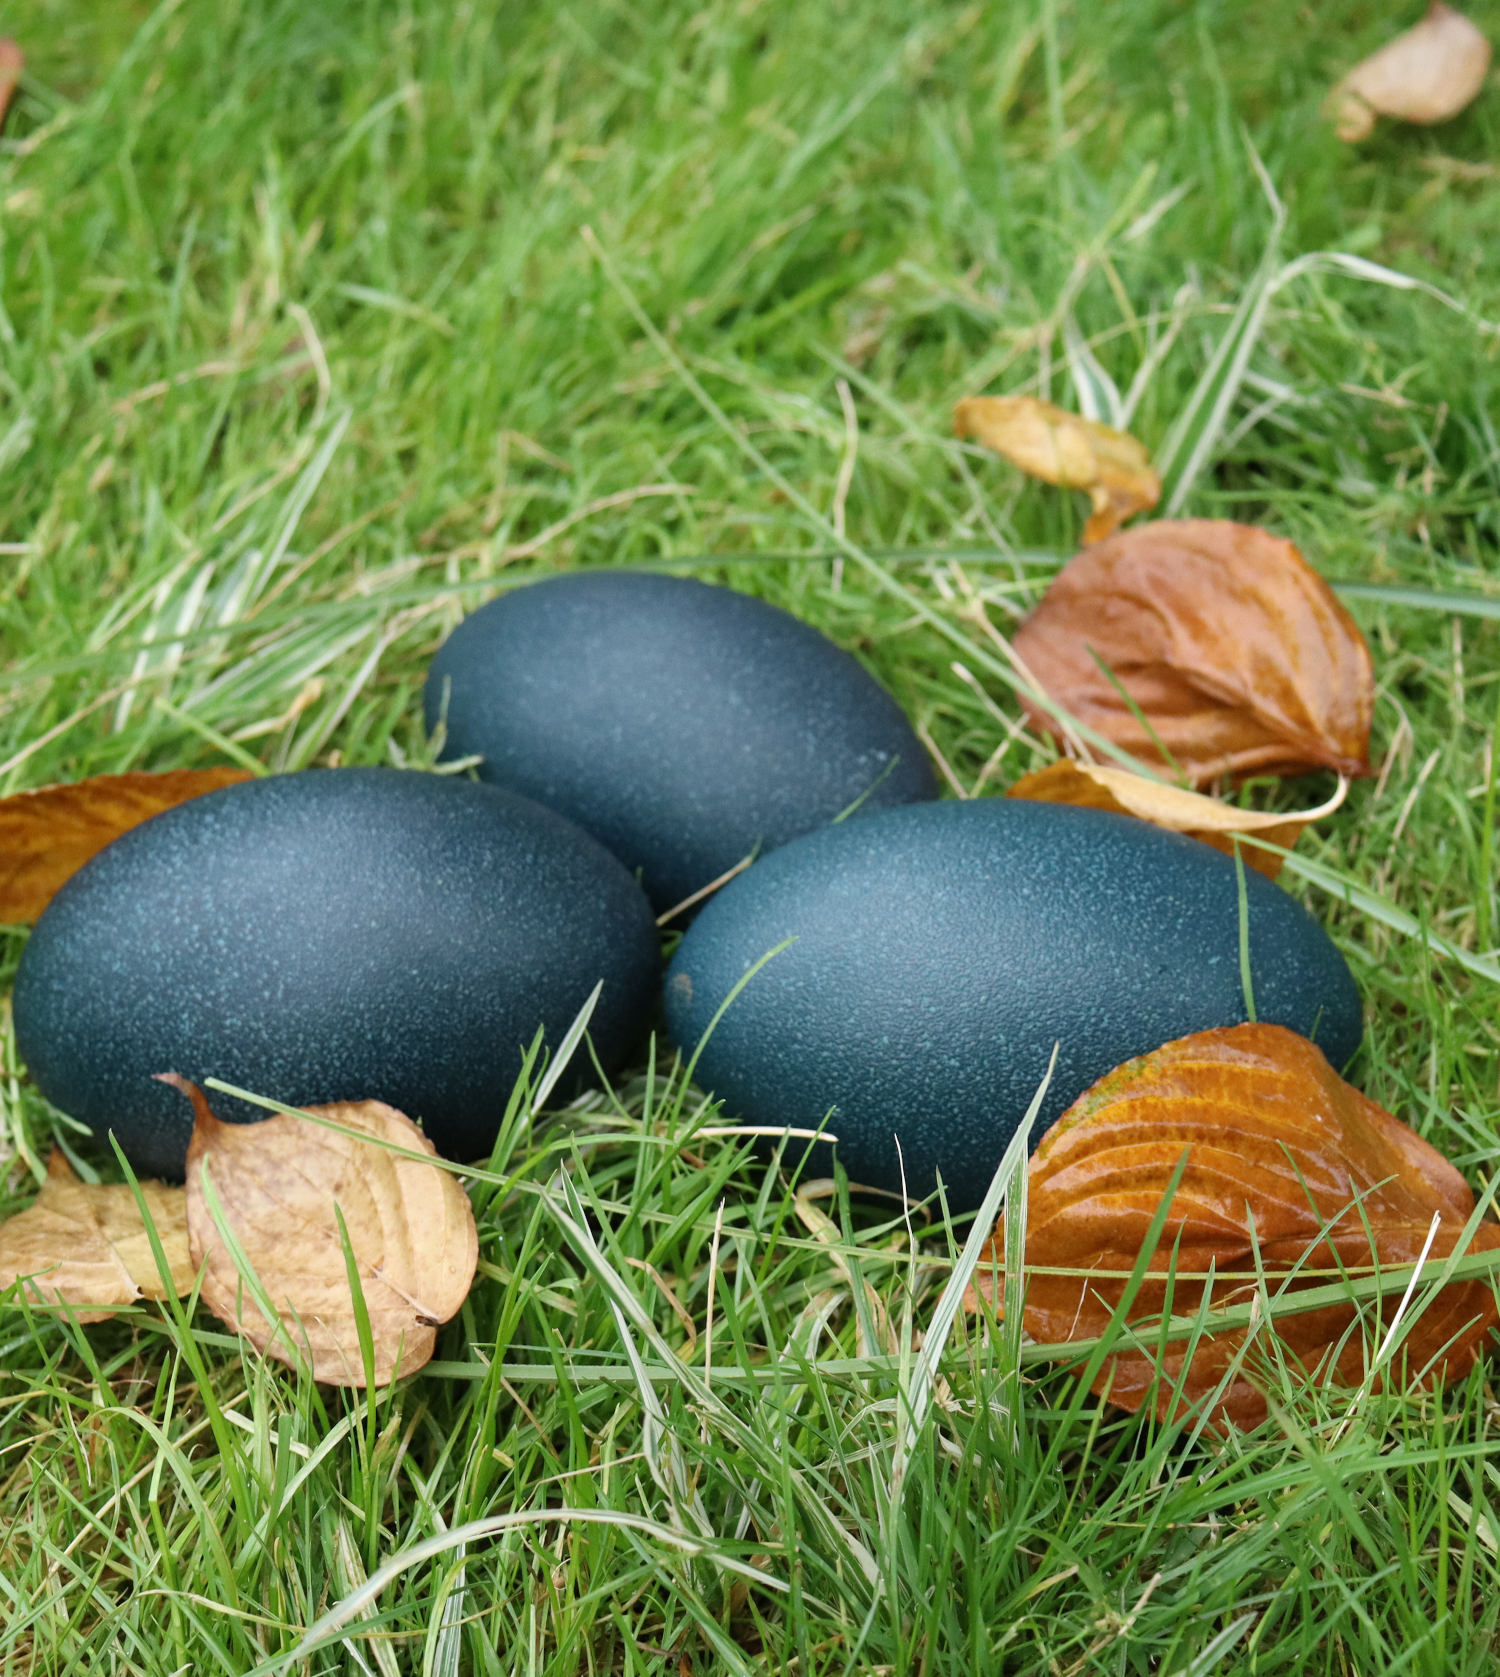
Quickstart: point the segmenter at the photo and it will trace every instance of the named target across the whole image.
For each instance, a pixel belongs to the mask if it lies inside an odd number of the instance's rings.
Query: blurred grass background
[[[427,761],[415,699],[427,656],[463,612],[498,588],[565,565],[671,564],[784,604],[857,652],[908,708],[962,788],[994,793],[1050,754],[1019,729],[997,647],[1077,541],[1085,507],[950,439],[951,404],[965,393],[1118,391],[1147,446],[1159,450],[1233,328],[1246,360],[1186,491],[1186,511],[1269,524],[1329,576],[1390,591],[1350,599],[1376,657],[1378,774],[1302,847],[1362,897],[1294,885],[1341,943],[1369,1001],[1356,1081],[1487,1183],[1499,1112],[1496,986],[1431,947],[1441,937],[1481,966],[1497,952],[1494,819],[1500,457],[1494,422],[1500,102],[1491,86],[1460,120],[1340,146],[1318,110],[1329,84],[1410,17],[1364,3],[892,3],[540,3],[35,0],[0,14],[29,61],[0,149],[0,791],[137,766]],[[895,1472],[914,1352],[964,1232],[793,1193],[727,1137],[693,1138],[713,1111],[673,1075],[664,1045],[655,1068],[507,1145],[511,1190],[481,1195],[482,1278],[433,1371],[369,1401],[300,1384],[186,1314],[148,1310],[86,1332],[7,1306],[0,1334],[0,1659],[18,1672],[1049,1672],[1491,1672],[1500,1610],[1489,1368],[1440,1400],[1310,1391],[1282,1372],[1269,1426],[1225,1443],[1117,1417],[971,1323],[956,1329],[928,1419]],[[10,1207],[25,1202],[54,1126],[6,1044],[1,1092]],[[393,1559],[397,1576],[308,1652],[301,1633]],[[1460,306],[1326,264],[1286,265],[1326,249],[1421,279]],[[1325,794],[1318,778],[1246,794],[1291,808]],[[504,1515],[510,1528],[465,1540],[464,1522]],[[571,1216],[556,1184],[560,1167],[589,1215]],[[835,531],[875,560],[839,563]]]

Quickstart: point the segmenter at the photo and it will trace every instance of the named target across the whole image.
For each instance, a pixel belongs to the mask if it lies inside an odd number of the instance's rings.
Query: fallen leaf
[[[253,778],[244,769],[221,766],[212,768],[104,775],[16,794],[0,800],[0,923],[13,924],[35,920],[69,877],[118,836],[163,811],[224,786]]]
[[[81,1181],[59,1149],[49,1157],[47,1177],[35,1202],[0,1225],[0,1291],[8,1290],[19,1278],[30,1277],[29,1290],[47,1302],[72,1304],[81,1323],[101,1321],[140,1298],[160,1299],[167,1296],[136,1197],[128,1185],[89,1184]],[[189,1255],[186,1204],[183,1189],[145,1180],[138,1185],[168,1262],[175,1297],[190,1292],[195,1274]]]
[[[1086,491],[1094,508],[1082,535],[1086,545],[1110,535],[1129,517],[1156,504],[1162,488],[1144,447],[1133,436],[1031,397],[972,397],[959,401],[954,412],[955,435],[974,438],[1031,476],[1063,488]]]
[[[1249,1328],[1213,1329],[1212,1311],[1255,1299],[1257,1255],[1272,1296],[1337,1281],[1339,1269],[1417,1263],[1437,1219],[1429,1262],[1451,1255],[1475,1204],[1466,1182],[1441,1154],[1335,1073],[1315,1045],[1283,1027],[1247,1024],[1188,1036],[1114,1070],[1085,1093],[1044,1136],[1028,1170],[1024,1327],[1039,1342],[1068,1342],[1104,1332],[1183,1152],[1187,1163],[1145,1280],[1127,1315],[1133,1323],[1159,1318],[1167,1311],[1166,1272],[1176,1251],[1170,1314],[1194,1315],[1211,1292],[1207,1329],[1188,1363],[1186,1341],[1168,1342],[1160,1358],[1132,1350],[1107,1358],[1092,1390],[1132,1412],[1153,1397],[1157,1416],[1166,1416],[1175,1380],[1182,1377],[1180,1414],[1209,1395],[1242,1350]],[[1450,1282],[1415,1323],[1404,1349],[1407,1367],[1425,1386],[1459,1378],[1472,1366],[1500,1313],[1487,1280]],[[1352,1302],[1279,1317],[1273,1331],[1291,1367],[1350,1386],[1367,1378],[1367,1346]],[[1235,1374],[1212,1412],[1215,1423],[1254,1426],[1268,1414],[1252,1359]],[[1470,1250],[1500,1250],[1500,1224],[1483,1222]],[[1379,1309],[1388,1324],[1400,1302],[1388,1294]],[[1285,1278],[1302,1263],[1322,1273]]]
[[[9,38],[0,37],[0,129],[2,127],[24,67],[24,57],[17,42]]]
[[[191,1099],[196,1121],[187,1156],[187,1221],[194,1265],[206,1266],[201,1295],[207,1306],[261,1350],[295,1367],[305,1358],[317,1381],[363,1388],[366,1380],[338,1215],[342,1211],[373,1337],[375,1385],[420,1369],[433,1354],[437,1327],[459,1310],[477,1268],[477,1233],[470,1200],[454,1176],[436,1164],[390,1152],[390,1145],[436,1158],[432,1144],[406,1115],[378,1101],[344,1102],[307,1109],[311,1117],[275,1114],[256,1124],[225,1124],[215,1117],[200,1088],[172,1073],[161,1078]],[[280,1321],[273,1321],[261,1310],[254,1282],[242,1277],[209,1208],[204,1182],[207,1173],[230,1232]]]
[[[1049,697],[1075,719],[1153,768],[1178,769],[1199,787],[1223,775],[1292,774],[1325,767],[1350,777],[1367,774],[1374,689],[1370,654],[1353,619],[1293,544],[1256,527],[1216,519],[1150,522],[1086,549],[1064,567],[1012,642],[1018,662]],[[1032,725],[1061,739],[1060,723],[1028,699],[1023,701]]]
[[[1290,850],[1305,826],[1339,808],[1347,792],[1348,782],[1341,779],[1337,792],[1321,806],[1291,814],[1242,810],[1221,800],[1145,778],[1118,767],[1089,764],[1064,759],[1019,779],[1006,791],[1009,798],[1067,804],[1125,814],[1197,839],[1229,855],[1235,854],[1234,834],[1250,834]],[[1248,844],[1239,848],[1246,865],[1274,880],[1280,872],[1284,857]]]
[[[1490,43],[1470,18],[1438,0],[1416,26],[1399,35],[1341,79],[1329,95],[1328,110],[1335,119],[1338,138],[1355,143],[1370,135],[1380,114],[1419,124],[1439,124],[1457,115],[1477,96],[1485,80],[1491,57]]]

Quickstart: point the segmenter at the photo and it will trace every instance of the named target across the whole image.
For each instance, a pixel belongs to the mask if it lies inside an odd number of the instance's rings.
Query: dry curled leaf
[[[1256,527],[1220,520],[1185,520],[1148,523],[1088,548],[1065,565],[1014,639],[1014,654],[1045,694],[1077,720],[1150,766],[1178,769],[1197,786],[1223,776],[1293,774],[1326,767],[1348,776],[1367,774],[1374,687],[1370,654],[1353,619],[1293,544]],[[1027,699],[1028,717],[1035,726],[1060,738],[1063,730],[1054,718]]]
[[[1113,533],[1127,518],[1156,504],[1162,488],[1144,447],[1133,436],[1031,397],[968,397],[957,404],[954,415],[955,435],[974,438],[1031,476],[1060,487],[1088,492],[1093,510],[1082,535],[1085,543],[1095,542]]]
[[[52,897],[78,869],[120,835],[165,810],[219,788],[253,778],[245,769],[224,766],[198,769],[104,775],[0,798],[0,923],[14,924],[37,919]]]
[[[1188,835],[1232,856],[1238,847],[1246,865],[1275,880],[1285,858],[1253,845],[1235,846],[1234,835],[1247,833],[1289,850],[1307,824],[1335,811],[1343,801],[1349,783],[1341,779],[1338,791],[1321,806],[1288,814],[1242,810],[1221,800],[1145,778],[1118,767],[1089,764],[1064,759],[1015,781],[1006,794],[1010,798],[1067,804],[1124,814]]]
[[[167,1296],[137,1199],[128,1185],[89,1184],[80,1180],[59,1149],[49,1157],[46,1180],[35,1202],[0,1225],[0,1292],[9,1289],[18,1279],[30,1277],[26,1291],[47,1303],[68,1303],[82,1323],[100,1321],[141,1298],[160,1299]],[[191,1290],[195,1270],[190,1261],[184,1191],[148,1180],[138,1184],[167,1261],[175,1297]]]
[[[1103,1333],[1184,1152],[1187,1164],[1129,1320],[1140,1324],[1167,1314],[1166,1273],[1177,1250],[1170,1315],[1197,1313],[1214,1270],[1207,1328],[1188,1363],[1186,1341],[1168,1342],[1162,1358],[1134,1350],[1109,1357],[1092,1389],[1132,1412],[1153,1397],[1157,1415],[1165,1415],[1179,1377],[1183,1407],[1203,1401],[1228,1372],[1252,1328],[1213,1329],[1212,1310],[1252,1303],[1258,1257],[1272,1296],[1338,1282],[1339,1266],[1361,1271],[1452,1255],[1475,1203],[1460,1173],[1416,1134],[1336,1075],[1316,1046],[1283,1027],[1249,1024],[1188,1036],[1110,1072],[1081,1097],[1045,1135],[1028,1169],[1025,1326],[1036,1340],[1059,1344]],[[1462,1377],[1500,1316],[1487,1280],[1450,1282],[1416,1321],[1404,1346],[1406,1371],[1427,1386]],[[1276,1317],[1274,1333],[1290,1366],[1349,1386],[1366,1379],[1368,1343],[1351,1302]],[[1268,1412],[1251,1351],[1212,1412],[1217,1424],[1257,1425]],[[1500,1250],[1500,1224],[1483,1222],[1469,1250]],[[1387,1293],[1379,1309],[1389,1323],[1400,1299]]]
[[[1365,139],[1373,130],[1377,117],[1383,115],[1418,124],[1437,124],[1456,116],[1476,97],[1484,83],[1492,52],[1486,37],[1468,17],[1438,0],[1416,26],[1399,35],[1341,79],[1329,96],[1328,107],[1340,139],[1353,143]]]
[[[477,1266],[477,1234],[470,1200],[453,1175],[432,1162],[400,1156],[391,1146],[436,1158],[431,1143],[408,1117],[379,1101],[346,1102],[310,1108],[311,1117],[276,1114],[249,1125],[221,1123],[197,1086],[171,1073],[162,1079],[185,1093],[194,1105],[195,1126],[187,1157],[187,1219],[194,1264],[206,1265],[201,1297],[214,1313],[263,1351],[293,1366],[305,1359],[317,1381],[362,1388],[366,1380],[338,1215],[341,1211],[360,1281],[373,1339],[376,1386],[421,1368],[433,1354],[436,1327],[454,1315],[467,1295]],[[205,1187],[206,1171],[230,1234],[255,1276],[243,1277],[215,1219]],[[281,1319],[273,1323],[259,1305],[262,1293]]]

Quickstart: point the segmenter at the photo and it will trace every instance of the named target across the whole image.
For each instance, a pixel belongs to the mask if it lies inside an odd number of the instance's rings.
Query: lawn
[[[501,588],[572,565],[664,566],[763,595],[855,651],[907,708],[958,788],[994,794],[1053,753],[1024,730],[1000,646],[1080,536],[1085,505],[951,439],[951,406],[967,393],[1035,392],[1076,408],[1114,390],[1168,473],[1172,511],[1267,524],[1340,584],[1375,654],[1377,774],[1302,842],[1287,879],[1345,951],[1366,1000],[1367,1037],[1350,1077],[1486,1186],[1500,1120],[1494,745],[1500,717],[1500,442],[1495,427],[1500,98],[1491,87],[1460,120],[1341,146],[1318,110],[1329,83],[1393,30],[1391,10],[1355,0],[967,4],[414,0],[31,0],[0,14],[30,65],[0,151],[0,793],[136,766],[428,763],[418,696],[426,659],[466,611]],[[932,1368],[925,1338],[968,1229],[766,1174],[659,1040],[651,1061],[540,1126],[511,1125],[476,1199],[481,1276],[428,1370],[368,1399],[313,1385],[243,1348],[206,1313],[147,1306],[87,1329],[10,1304],[0,1314],[0,1671],[20,1673],[784,1673],[1308,1674],[1493,1672],[1500,1654],[1500,1477],[1487,1366],[1438,1398],[1282,1386],[1264,1428],[1227,1437],[1120,1416],[1007,1335],[960,1316]],[[3,1212],[29,1201],[54,1131],[105,1175],[115,1168],[40,1102],[6,1037],[0,1095]],[[1329,777],[1249,790],[1267,808],[1319,802]],[[0,935],[6,991],[25,938]]]

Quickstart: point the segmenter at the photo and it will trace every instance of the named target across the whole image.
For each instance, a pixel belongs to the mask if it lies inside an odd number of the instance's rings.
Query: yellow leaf
[[[1160,1417],[1173,1408],[1172,1383],[1181,1380],[1178,1412],[1219,1392],[1209,1418],[1217,1425],[1255,1426],[1267,1417],[1260,1352],[1243,1359],[1249,1338],[1272,1330],[1290,1366],[1349,1387],[1373,1377],[1355,1303],[1326,1305],[1248,1328],[1216,1325],[1216,1311],[1253,1301],[1263,1280],[1277,1295],[1329,1284],[1348,1271],[1444,1259],[1456,1252],[1476,1201],[1463,1177],[1434,1148],[1335,1073],[1316,1046],[1279,1025],[1247,1024],[1195,1033],[1127,1063],[1099,1080],[1046,1132],[1028,1168],[1023,1326],[1039,1342],[1066,1343],[1102,1334],[1121,1301],[1154,1217],[1179,1165],[1183,1171],[1156,1248],[1126,1318],[1142,1327],[1135,1346],[1108,1357],[1092,1389],[1130,1411],[1150,1401]],[[1449,1283],[1411,1324],[1403,1361],[1412,1381],[1429,1388],[1460,1378],[1475,1364],[1499,1318],[1492,1285],[1477,1278]],[[1152,1320],[1201,1312],[1205,1330],[1192,1348],[1182,1338],[1160,1345]],[[1466,1251],[1500,1249],[1500,1225],[1483,1220]],[[989,1289],[982,1270],[965,1303],[972,1309]],[[1387,1324],[1402,1305],[1394,1293],[1379,1306]],[[1004,1252],[1002,1218],[993,1251]]]
[[[459,1310],[477,1268],[477,1233],[469,1198],[452,1175],[434,1163],[400,1156],[390,1146],[435,1157],[433,1146],[407,1116],[379,1101],[344,1102],[307,1109],[312,1116],[273,1115],[253,1124],[225,1124],[214,1115],[200,1089],[170,1073],[163,1078],[194,1103],[195,1126],[187,1157],[187,1223],[194,1263],[205,1266],[202,1298],[212,1311],[261,1350],[295,1367],[305,1359],[317,1381],[361,1388],[366,1380],[338,1216],[342,1212],[374,1341],[374,1378],[377,1386],[421,1368],[433,1354],[436,1327]],[[204,1176],[211,1182],[228,1228],[278,1319],[267,1318],[250,1277],[241,1275],[209,1207]]]
[[[1060,487],[1088,492],[1094,510],[1082,533],[1085,544],[1103,539],[1135,513],[1155,505],[1160,495],[1160,481],[1143,446],[1131,435],[1065,411],[1048,402],[1029,397],[971,397],[957,403],[954,418],[955,435],[974,438],[1031,476]]]
[[[1291,813],[1247,811],[1217,799],[1152,780],[1115,766],[1101,766],[1064,759],[1017,781],[1007,792],[1007,797],[1101,809],[1132,816],[1199,840],[1232,856],[1235,834],[1253,834],[1289,850],[1305,826],[1339,808],[1347,792],[1348,781],[1341,778],[1337,792],[1327,802],[1312,809]],[[1280,873],[1284,857],[1247,845],[1240,850],[1246,864],[1273,879]]]
[[[100,1321],[140,1298],[167,1297],[135,1195],[129,1186],[82,1183],[61,1152],[54,1148],[42,1190],[33,1204],[0,1225],[0,1291],[24,1277],[32,1278],[28,1289],[48,1302],[74,1305],[80,1322]],[[151,1180],[140,1183],[141,1193],[166,1256],[176,1297],[190,1291],[195,1271],[190,1261],[184,1191]]]
[[[36,919],[68,878],[117,837],[163,811],[224,786],[253,778],[244,769],[222,766],[199,769],[102,775],[0,798],[0,923],[15,924]]]
[[[1373,130],[1377,116],[1383,115],[1418,124],[1437,124],[1448,120],[1464,109],[1478,94],[1487,74],[1492,50],[1486,38],[1469,18],[1443,3],[1433,4],[1421,22],[1360,63],[1334,87],[1327,104],[1339,138],[1353,143],[1365,139]]]

